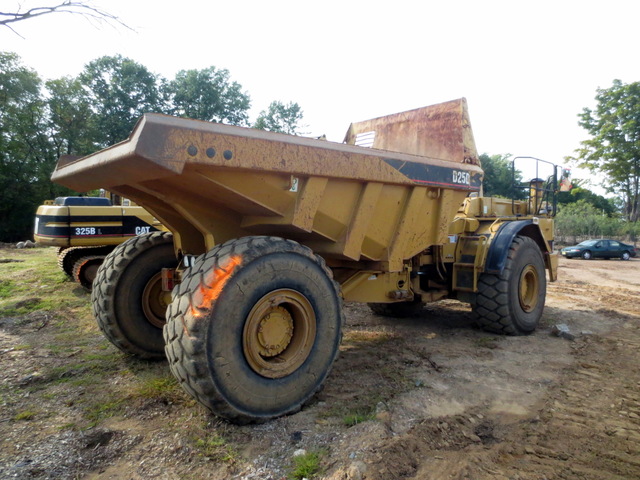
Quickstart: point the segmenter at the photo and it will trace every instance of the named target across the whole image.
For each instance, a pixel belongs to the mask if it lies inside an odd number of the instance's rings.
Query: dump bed
[[[351,125],[346,141],[353,144],[359,138],[374,136],[372,147],[344,144],[149,113],[140,120],[127,140],[84,158],[68,162],[59,161],[52,180],[78,191],[104,188],[135,201],[151,212],[173,232],[176,249],[184,253],[199,254],[226,240],[249,235],[274,235],[296,240],[308,246],[333,264],[360,269],[373,268],[389,271],[400,271],[404,261],[430,246],[446,243],[449,224],[462,201],[469,193],[480,189],[482,172],[478,163],[465,100],[461,99],[400,114]]]

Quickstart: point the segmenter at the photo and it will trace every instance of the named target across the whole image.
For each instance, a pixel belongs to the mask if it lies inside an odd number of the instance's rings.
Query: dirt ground
[[[427,306],[419,317],[401,320],[373,316],[365,305],[347,304],[347,323],[341,353],[321,393],[299,413],[261,425],[237,426],[218,420],[180,392],[158,397],[137,397],[113,415],[102,417],[94,424],[66,428],[78,419],[84,386],[67,381],[47,388],[33,388],[33,375],[63,366],[79,354],[53,350],[46,316],[57,312],[34,312],[22,318],[0,318],[0,384],[4,388],[0,403],[0,478],[49,479],[273,479],[296,478],[291,469],[294,451],[318,452],[321,470],[313,477],[336,480],[448,479],[545,480],[558,479],[640,479],[640,260],[560,260],[559,280],[549,285],[543,321],[535,334],[523,337],[499,337],[476,329],[468,305],[448,300]],[[166,367],[161,363],[147,368],[135,362],[127,364],[127,375],[118,370],[105,375],[101,390],[106,396]],[[89,326],[79,350],[102,349],[120,363],[121,354],[103,340],[96,328]],[[570,335],[554,336],[554,325],[566,324]],[[39,407],[35,415],[19,415],[35,401]],[[193,441],[193,431],[206,435],[208,442]],[[4,249],[0,257],[13,255]]]

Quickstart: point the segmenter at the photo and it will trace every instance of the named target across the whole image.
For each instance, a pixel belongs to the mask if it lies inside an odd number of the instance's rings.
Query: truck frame
[[[343,301],[367,302],[375,313],[396,316],[411,315],[425,303],[451,297],[470,303],[480,325],[489,331],[516,336],[534,332],[544,309],[547,271],[551,282],[557,278],[557,257],[553,247],[553,201],[557,187],[556,169],[548,180],[534,179],[527,187],[528,201],[481,197],[482,175],[465,98],[350,125],[344,144],[154,114],[144,115],[127,140],[79,160],[59,162],[52,179],[79,192],[101,187],[138,202],[172,231],[139,236],[116,247],[98,270],[91,299],[98,324],[109,340],[124,352],[142,358],[168,358],[171,370],[185,390],[214,413],[238,423],[263,421],[299,410],[322,386],[338,353],[344,320]]]

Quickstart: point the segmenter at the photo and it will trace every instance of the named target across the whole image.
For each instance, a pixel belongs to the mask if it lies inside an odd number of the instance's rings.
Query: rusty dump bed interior
[[[399,271],[404,261],[430,246],[446,242],[448,226],[463,199],[471,192],[479,190],[482,177],[464,98],[450,102],[350,125],[344,144],[148,113],[140,120],[127,140],[81,159],[66,162],[61,159],[52,177],[54,181],[80,192],[103,188],[133,200],[151,212],[173,232],[176,251],[198,255],[226,240],[251,235],[276,235],[299,241],[327,259],[330,264]],[[354,145],[363,141],[370,146]]]

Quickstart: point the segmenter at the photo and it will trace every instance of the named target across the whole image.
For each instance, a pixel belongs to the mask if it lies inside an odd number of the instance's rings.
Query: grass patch
[[[62,307],[77,308],[82,307],[88,303],[88,295],[84,291],[79,297],[75,291],[80,288],[61,271],[57,264],[57,248],[36,248],[32,249],[11,251],[11,256],[20,261],[2,264],[3,277],[0,283],[0,316],[17,316],[43,310],[58,310]]]
[[[206,435],[204,438],[196,438],[194,442],[194,446],[201,454],[203,456],[217,462],[223,462],[229,464],[234,464],[238,458],[238,454],[234,448],[221,436],[217,434]]]
[[[45,375],[47,382],[60,383],[64,383],[73,380],[80,381],[79,385],[83,385],[104,382],[104,374],[120,373],[127,366],[122,363],[123,356],[116,352],[114,353],[109,352],[104,354],[92,354],[79,355],[73,359],[75,361],[49,369]]]
[[[556,318],[547,315],[543,315],[540,320],[539,322],[539,326],[546,327],[550,327],[557,323]]]
[[[86,418],[90,421],[88,428],[94,427],[106,419],[119,414],[123,411],[125,400],[124,398],[111,398],[101,402],[93,403],[86,408],[85,413]]]
[[[155,372],[144,372],[140,374],[137,382],[131,394],[132,398],[160,400],[169,403],[183,403],[186,398],[183,390],[178,383],[176,379],[163,368],[163,372],[159,374]]]
[[[331,419],[335,418],[340,419],[343,425],[347,427],[351,427],[357,424],[376,419],[377,405],[391,397],[391,392],[384,399],[382,395],[362,396],[357,396],[347,403],[340,403],[336,404],[332,407],[322,411],[318,414],[320,418]]]
[[[372,420],[376,417],[376,412],[375,408],[370,408],[345,414],[343,417],[343,424],[347,427],[351,427],[356,425],[367,421]]]
[[[27,421],[33,419],[36,415],[38,413],[32,410],[24,410],[14,415],[14,420],[19,421]]]
[[[293,464],[291,468],[290,478],[295,480],[310,479],[314,477],[321,472],[320,464],[322,455],[322,453],[318,451],[311,451],[294,457],[292,462]]]
[[[0,280],[0,299],[8,298],[12,296],[13,295],[16,288],[16,283],[10,280]]]
[[[477,347],[481,348],[494,349],[498,348],[498,341],[499,341],[498,337],[478,337],[473,340],[473,344]]]

